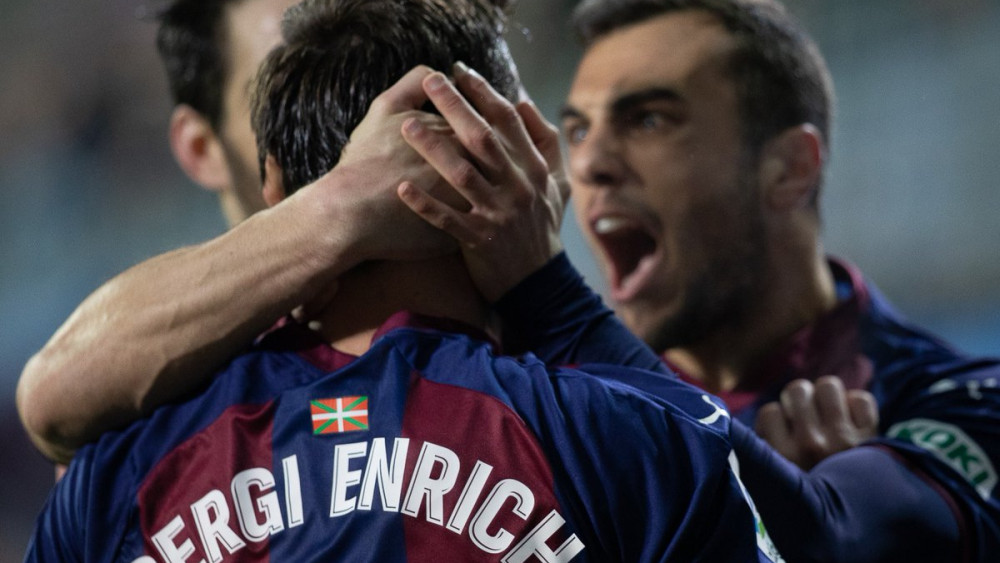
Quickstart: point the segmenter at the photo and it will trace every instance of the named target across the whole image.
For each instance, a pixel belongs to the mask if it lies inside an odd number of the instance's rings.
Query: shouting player
[[[537,359],[496,356],[487,336],[488,308],[455,249],[425,260],[364,262],[339,276],[336,296],[324,302],[316,332],[290,319],[232,362],[206,390],[80,449],[42,515],[27,561],[304,561],[354,560],[369,561],[767,561],[773,554],[735,472],[726,412],[708,395],[673,378],[618,366],[592,365],[581,371],[549,368]],[[515,100],[519,86],[501,34],[502,14],[490,3],[424,0],[308,0],[287,14],[284,44],[271,53],[260,71],[254,115],[268,204],[299,197],[298,188],[319,178],[338,162],[349,138],[386,134],[380,118],[362,122],[366,110],[414,115],[430,95],[447,87],[447,78],[415,63],[449,67],[461,59],[476,65],[508,100]],[[483,115],[518,116],[524,120],[496,122],[501,134],[481,143],[479,157],[496,165],[483,171],[490,179],[526,177],[550,185],[549,163],[534,144],[550,145],[556,135],[530,105],[489,97],[475,103]],[[460,73],[465,93],[483,92],[488,86],[469,73]],[[458,126],[454,135],[468,140],[469,129]],[[424,127],[444,124],[423,114]]]

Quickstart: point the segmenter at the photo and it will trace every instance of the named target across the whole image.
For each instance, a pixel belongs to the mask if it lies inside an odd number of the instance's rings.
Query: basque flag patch
[[[368,396],[349,396],[309,401],[314,435],[328,434],[368,430]]]

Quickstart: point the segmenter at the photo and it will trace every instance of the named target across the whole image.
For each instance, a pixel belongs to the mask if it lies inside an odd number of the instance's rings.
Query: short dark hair
[[[504,38],[505,13],[495,0],[307,0],[287,11],[283,25],[284,42],[269,54],[260,70],[252,104],[252,121],[257,140],[262,175],[267,154],[273,155],[282,169],[282,180],[287,194],[317,179],[335,166],[352,131],[361,121],[373,100],[418,64],[445,71],[460,60],[481,73],[501,94],[514,101],[520,86]]]
[[[227,8],[244,0],[175,0],[160,11],[158,18],[157,48],[166,70],[169,87],[175,104],[188,104],[207,118],[213,128],[218,129],[221,123],[223,111],[223,93],[230,63],[226,56],[226,44],[228,40],[225,34],[224,17]]]
[[[713,15],[727,30],[735,40],[736,46],[728,65],[737,91],[744,142],[753,151],[759,150],[765,142],[789,127],[806,123],[816,126],[829,147],[833,112],[833,85],[826,64],[814,42],[799,23],[779,3],[769,0],[583,0],[573,14],[573,26],[586,47],[611,32],[668,13],[686,10],[700,10]]]

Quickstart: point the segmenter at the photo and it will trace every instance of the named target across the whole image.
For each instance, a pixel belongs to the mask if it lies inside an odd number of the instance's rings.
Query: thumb
[[[377,106],[380,110],[390,114],[413,110],[418,110],[430,100],[422,87],[423,79],[433,72],[431,68],[424,65],[419,65],[407,73],[393,85],[377,97],[373,102],[373,109]]]

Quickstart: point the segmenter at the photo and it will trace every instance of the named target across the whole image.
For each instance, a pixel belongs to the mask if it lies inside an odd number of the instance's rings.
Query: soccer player
[[[616,366],[591,365],[583,371],[549,368],[537,359],[497,356],[487,336],[488,307],[467,273],[460,253],[456,251],[424,260],[366,262],[340,275],[338,292],[320,312],[321,328],[316,332],[290,319],[233,362],[202,392],[80,449],[44,509],[26,561],[415,561],[770,561],[766,540],[733,467],[728,415],[709,395],[676,379]],[[333,167],[352,132],[372,126],[361,121],[371,104],[376,114],[394,98],[422,106],[423,88],[437,92],[448,79],[416,63],[447,67],[461,59],[476,65],[509,101],[517,97],[517,81],[501,34],[502,18],[492,5],[470,0],[306,0],[286,16],[285,43],[270,54],[260,74],[253,114],[265,178],[264,199],[272,206]],[[532,140],[554,135],[528,105],[520,105],[525,125],[496,122],[500,134],[480,145],[498,167],[483,173],[508,177],[506,151],[520,155],[518,170],[545,181],[550,170]],[[515,105],[492,98],[475,102],[483,115],[516,115]]]
[[[745,474],[778,544],[792,560],[986,560],[997,551],[997,362],[965,357],[900,318],[852,266],[823,256],[818,233],[818,195],[828,143],[828,77],[809,37],[771,1],[653,1],[587,2],[580,12],[581,27],[589,29],[587,48],[564,115],[578,209],[598,252],[606,258],[613,297],[624,319],[687,378],[723,395],[740,418],[757,426],[782,454],[812,470],[800,473],[735,425]],[[542,358],[559,363],[596,358],[611,361],[646,361],[640,350],[625,358],[618,356],[620,339],[606,332],[607,314],[558,257],[496,304],[504,319]],[[489,213],[444,216],[465,244],[489,250],[519,231],[488,235],[505,204],[499,191],[480,195],[499,199]],[[846,388],[873,392],[881,420],[876,441],[816,464],[817,459],[861,441],[876,418]],[[418,180],[403,191],[409,203],[438,222],[441,211],[421,199]],[[43,421],[63,420],[75,407],[42,401],[36,412]],[[172,386],[139,367],[127,374],[146,385]],[[146,387],[124,387],[143,405]],[[73,424],[58,426],[80,440]],[[91,328],[113,339],[115,330]],[[43,393],[58,386],[36,386]]]
[[[366,259],[432,255],[453,242],[404,209],[382,204],[396,198],[396,188],[403,179],[434,177],[433,171],[397,136],[355,138],[338,167],[287,201],[243,221],[264,207],[254,138],[249,124],[249,85],[265,54],[280,41],[280,17],[293,0],[174,0],[161,13],[158,45],[176,105],[168,134],[175,157],[185,172],[200,185],[217,192],[231,231],[213,240],[151,259],[117,276],[87,298],[40,352],[26,365],[16,392],[19,412],[31,438],[50,459],[66,463],[76,447],[110,429],[149,412],[152,406],[197,388],[209,374],[295,306],[317,301],[318,292],[329,291],[338,274]],[[387,108],[382,127],[397,132],[401,118]],[[423,236],[398,237],[393,230],[423,232]]]
[[[752,424],[785,456],[811,471],[801,472],[737,423],[733,426],[739,460],[775,543],[789,561],[992,561],[1000,551],[1000,502],[996,488],[1000,446],[1000,361],[967,357],[902,319],[852,265],[824,256],[820,239],[819,193],[829,144],[831,89],[829,75],[815,45],[779,4],[765,0],[584,0],[574,18],[586,46],[563,112],[562,126],[568,149],[574,203],[581,226],[604,265],[617,310],[628,327],[651,345],[684,378],[723,396],[737,418]],[[557,292],[562,277],[534,283],[547,291],[530,292],[522,285],[509,303],[522,306],[520,326],[536,328],[527,338],[539,355],[550,361],[600,357],[612,361],[617,339],[592,327],[602,308],[582,306]],[[410,140],[458,186],[465,186],[460,152],[426,130]],[[467,240],[476,223],[412,189],[406,201],[432,221]],[[877,437],[861,446],[836,453],[837,448],[858,441],[875,416],[846,388],[871,391],[880,420]]]

